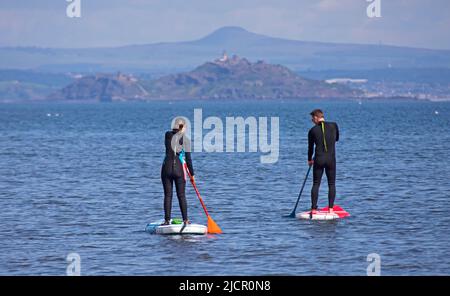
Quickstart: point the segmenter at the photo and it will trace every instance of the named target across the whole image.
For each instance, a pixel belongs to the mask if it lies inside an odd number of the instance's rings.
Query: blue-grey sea
[[[417,101],[284,101],[211,102],[199,101],[132,103],[79,104],[45,103],[0,105],[0,275],[66,275],[67,254],[75,252],[81,257],[81,275],[366,275],[368,266],[367,256],[374,252],[381,257],[381,275],[450,275],[450,103]],[[171,119],[181,114],[193,120],[194,108],[202,108],[203,118],[214,116],[225,122],[226,117],[279,117],[279,160],[273,164],[260,163],[261,152],[219,153],[193,152],[193,161],[198,186],[211,216],[224,231],[221,235],[193,236],[170,236],[152,235],[144,231],[146,224],[163,218],[163,190],[160,179],[160,168],[164,154],[164,134],[170,127]],[[323,108],[327,119],[339,123],[341,138],[337,145],[337,203],[351,213],[351,217],[337,221],[312,221],[284,218],[293,208],[307,170],[307,133],[312,124],[308,113],[315,108]],[[192,186],[187,185],[189,214],[192,222],[206,224],[206,219]],[[300,201],[298,211],[306,211],[310,206],[311,174]],[[320,206],[327,205],[327,189],[325,179],[320,192]],[[174,196],[173,213],[179,217],[178,201]]]

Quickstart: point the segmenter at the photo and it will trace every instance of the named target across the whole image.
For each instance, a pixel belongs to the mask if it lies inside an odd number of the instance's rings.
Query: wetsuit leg
[[[336,159],[332,158],[327,161],[327,164],[325,168],[325,171],[327,178],[329,190],[328,194],[329,208],[333,208],[336,195],[336,188],[335,184],[336,176]]]
[[[162,175],[161,178],[164,190],[164,204],[165,220],[167,221],[171,219],[172,198],[173,194],[173,178],[170,178],[172,177],[166,175]]]
[[[323,175],[324,167],[316,160],[314,161],[313,170],[313,184],[311,192],[311,204],[312,204],[311,208],[313,209],[317,209],[318,207],[317,205],[318,201],[319,191],[321,180]]]
[[[186,180],[182,177],[178,177],[174,179],[175,183],[176,190],[180,208],[182,215],[183,220],[187,220],[188,219],[187,210],[187,205],[185,192],[186,184]]]

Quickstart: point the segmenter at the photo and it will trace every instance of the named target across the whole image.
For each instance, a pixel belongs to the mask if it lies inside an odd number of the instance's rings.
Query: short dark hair
[[[320,109],[316,109],[314,110],[309,114],[312,116],[316,116],[320,118],[323,118],[324,116],[324,114],[322,110]]]

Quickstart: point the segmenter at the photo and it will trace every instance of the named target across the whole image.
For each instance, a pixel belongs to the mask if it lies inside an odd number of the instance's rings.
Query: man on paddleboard
[[[310,114],[312,117],[312,122],[316,125],[310,129],[308,135],[308,165],[313,166],[313,184],[311,192],[311,215],[316,213],[318,206],[318,201],[319,189],[324,170],[325,171],[327,178],[329,190],[328,197],[328,204],[331,213],[332,211],[336,194],[336,188],[335,184],[336,174],[336,165],[335,144],[339,139],[339,130],[337,124],[333,122],[329,122],[325,121],[324,114],[321,109],[315,109]]]
[[[169,225],[171,218],[172,199],[173,193],[173,184],[175,184],[177,195],[184,224],[189,224],[187,212],[187,205],[185,192],[186,184],[186,176],[181,162],[179,156],[184,149],[186,162],[191,175],[191,179],[194,180],[194,171],[191,158],[190,145],[189,140],[184,135],[186,125],[184,118],[177,118],[174,123],[173,129],[165,133],[165,156],[161,171],[161,178],[164,190],[164,201],[165,221],[163,225]]]

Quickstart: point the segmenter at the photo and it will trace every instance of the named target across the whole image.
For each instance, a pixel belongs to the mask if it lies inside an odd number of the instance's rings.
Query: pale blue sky
[[[198,39],[223,26],[240,26],[250,31],[267,35],[292,39],[330,42],[377,43],[430,48],[450,49],[450,0],[382,0],[382,19],[369,19],[366,14],[366,7],[370,4],[365,0],[171,0],[82,0],[82,17],[78,19],[67,18],[65,10],[68,3],[64,0],[0,0],[0,46],[86,47],[112,46]]]

